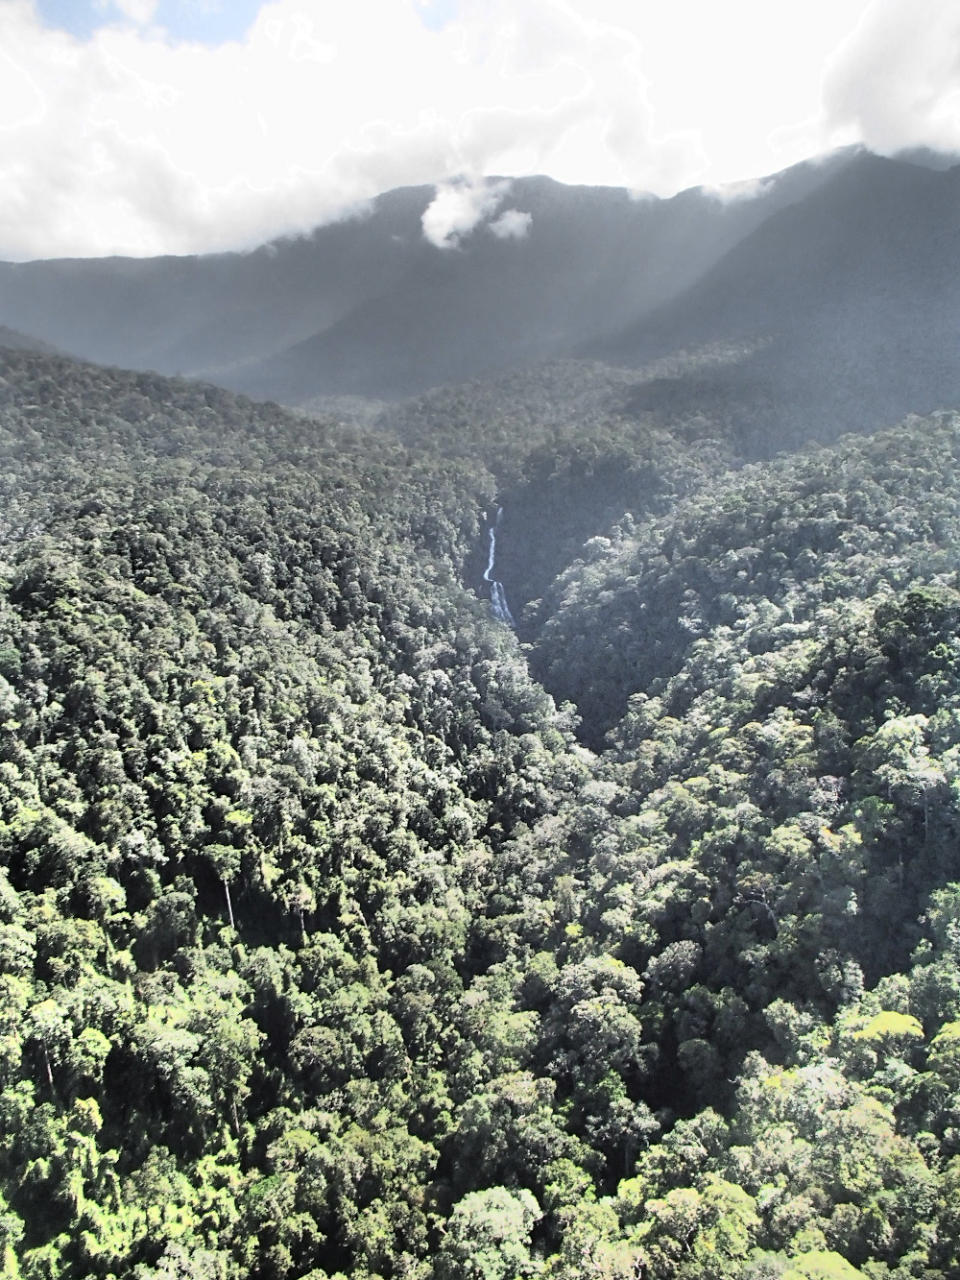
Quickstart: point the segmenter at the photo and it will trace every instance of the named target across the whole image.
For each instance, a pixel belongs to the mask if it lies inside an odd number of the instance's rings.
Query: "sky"
[[[208,252],[248,247],[362,211],[374,195],[399,185],[436,185],[423,233],[442,248],[457,245],[479,219],[493,219],[504,237],[528,234],[529,217],[509,203],[509,187],[486,179],[539,173],[570,183],[608,184],[665,197],[694,184],[724,189],[723,198],[750,196],[757,178],[842,145],[860,142],[885,155],[915,145],[960,152],[960,4],[948,0],[468,0],[0,0],[0,258]]]

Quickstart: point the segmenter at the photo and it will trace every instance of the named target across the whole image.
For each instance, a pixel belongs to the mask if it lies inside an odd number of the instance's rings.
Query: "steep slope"
[[[757,625],[756,611],[801,625],[826,599],[903,588],[913,580],[953,571],[960,538],[959,435],[956,414],[944,414],[860,440],[849,438],[834,447],[814,450],[718,477],[657,520],[625,520],[586,547],[583,556],[555,582],[541,609],[545,627],[535,649],[534,668],[558,696],[575,701],[594,744],[618,721],[633,693],[650,689],[675,674],[704,638],[717,630]]]
[[[735,358],[737,353],[718,349],[693,361],[666,359],[641,370],[619,369],[596,361],[560,360],[441,388],[385,409],[377,420],[380,428],[407,443],[448,457],[481,461],[496,479],[498,504],[497,570],[523,639],[533,638],[538,628],[535,603],[591,536],[602,534],[628,510],[637,515],[666,511],[677,499],[742,460],[728,442],[709,430],[674,431],[627,413],[625,407],[642,383],[669,371],[676,376],[684,367]],[[483,595],[487,549],[481,545],[467,567],[467,582]]]
[[[693,348],[720,339],[744,344],[742,362],[644,385],[631,400],[634,411],[651,410],[675,419],[704,411],[735,435],[748,451],[761,455],[814,436],[824,439],[958,402],[960,383],[956,353],[960,339],[960,286],[953,266],[960,253],[960,168],[940,172],[863,153],[807,197],[774,215],[736,247],[686,293],[612,339],[591,347],[591,354],[622,363],[640,363],[668,351]]]

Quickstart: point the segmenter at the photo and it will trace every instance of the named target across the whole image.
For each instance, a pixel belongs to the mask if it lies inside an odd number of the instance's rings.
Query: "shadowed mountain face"
[[[505,203],[531,215],[530,234],[519,240],[500,241],[482,228],[455,249],[439,250],[421,240],[410,252],[409,268],[395,284],[356,307],[334,325],[282,353],[239,372],[230,379],[240,390],[282,398],[305,399],[321,387],[343,392],[395,397],[414,394],[430,387],[569,354],[586,341],[649,312],[695,280],[775,210],[822,181],[825,174],[812,166],[801,166],[772,182],[768,191],[756,199],[727,204],[698,189],[666,201],[633,199],[623,190],[564,187],[545,178],[517,181]]]
[[[728,202],[697,189],[668,200],[632,199],[624,190],[565,186],[543,178],[515,180],[501,205],[531,215],[529,232],[520,239],[500,239],[482,226],[455,248],[439,249],[423,239],[421,219],[434,194],[430,187],[404,189],[383,195],[361,216],[325,227],[302,239],[277,242],[251,253],[187,258],[72,260],[0,265],[0,322],[39,336],[77,355],[105,363],[203,376],[243,390],[292,402],[318,395],[359,394],[398,398],[433,386],[568,353],[606,333],[621,330],[692,284],[776,211],[808,195],[851,158],[841,154],[822,164],[804,164],[777,176],[755,198]]]
[[[653,411],[674,420],[705,410],[739,436],[748,452],[762,454],[811,437],[825,438],[899,419],[908,411],[925,412],[960,400],[960,275],[960,168],[937,171],[862,154],[804,199],[772,215],[684,293],[613,337],[587,347],[592,357],[641,366],[657,356],[722,340],[743,346],[742,361],[639,385],[630,401],[634,412]]]
[[[378,200],[373,215],[325,227],[310,237],[266,246],[254,252],[177,258],[57,260],[0,265],[0,321],[39,335],[80,356],[109,364],[210,376],[250,359],[259,359],[334,323],[353,308],[390,286],[405,270],[405,244],[419,236],[419,217],[430,196],[430,188],[393,192]]]

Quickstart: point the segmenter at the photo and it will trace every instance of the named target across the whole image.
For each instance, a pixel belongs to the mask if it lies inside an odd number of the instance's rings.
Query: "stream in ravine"
[[[502,583],[493,576],[495,568],[497,530],[500,526],[503,514],[502,507],[497,506],[494,520],[489,524],[488,531],[489,544],[487,565],[482,579],[489,584],[491,607],[495,618],[511,627],[515,627],[515,621],[510,611]]]

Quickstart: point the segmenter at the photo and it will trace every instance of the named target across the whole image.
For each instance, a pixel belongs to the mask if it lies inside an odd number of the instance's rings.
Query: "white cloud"
[[[562,181],[614,184],[665,195],[691,184],[753,177],[795,161],[833,137],[869,133],[868,141],[950,139],[958,132],[955,57],[958,20],[941,0],[880,1],[836,56],[827,79],[828,124],[820,111],[821,68],[867,8],[867,0],[810,0],[772,5],[765,0],[676,0],[430,0],[352,0],[349,4],[270,0],[242,39],[214,47],[165,39],[156,0],[110,0],[132,22],[108,23],[86,42],[42,26],[31,0],[0,1],[0,258],[64,254],[194,252],[252,245],[275,235],[305,230],[398,185],[440,183],[428,222],[434,242],[449,244],[495,211],[482,209],[483,176],[546,173]]]
[[[523,239],[528,235],[532,220],[531,213],[512,208],[504,211],[494,220],[488,224],[489,231],[496,237],[500,239]]]
[[[458,14],[438,30],[425,26],[413,0],[362,0],[319,7],[304,0],[277,0],[264,6],[244,41],[215,48],[166,42],[157,28],[106,26],[87,43],[42,27],[27,0],[0,0],[0,44],[20,80],[34,84],[43,109],[5,135],[0,143],[0,180],[8,198],[0,212],[0,256],[180,252],[253,244],[273,234],[303,230],[394,185],[439,182],[458,174],[553,172],[560,176],[670,188],[690,142],[651,136],[636,35],[622,28],[595,20],[564,0],[462,0]],[[443,218],[470,219],[464,192],[444,195],[430,216],[431,234],[446,242]],[[150,17],[143,0],[125,0],[129,14]],[[588,173],[576,157],[592,156]]]
[[[158,0],[99,0],[98,7],[105,10],[114,8],[132,21],[144,24],[149,22],[154,18],[158,5]]]
[[[825,126],[828,137],[837,141],[858,140],[882,154],[917,145],[947,151],[960,151],[960,7],[940,0],[875,0],[832,60],[824,79]]]
[[[455,248],[474,230],[477,225],[494,212],[509,188],[508,182],[490,182],[484,179],[465,179],[460,181],[439,186],[435,197],[422,216],[423,234],[429,242],[442,249]]]
[[[754,199],[762,195],[774,185],[774,177],[746,179],[739,181],[717,185],[706,185],[705,190],[723,204],[735,204]]]

